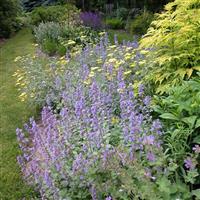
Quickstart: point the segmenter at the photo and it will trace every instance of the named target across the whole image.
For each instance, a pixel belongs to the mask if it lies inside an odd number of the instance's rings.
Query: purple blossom
[[[200,152],[200,145],[196,145],[191,149],[197,154],[199,154]]]
[[[68,70],[64,73],[63,77],[56,77],[54,84],[55,88],[62,91],[58,91],[58,99],[62,99],[62,107],[58,114],[50,107],[52,100],[52,96],[48,94],[49,100],[49,106],[45,106],[42,111],[42,116],[39,122],[31,119],[29,124],[25,125],[26,134],[20,129],[16,130],[17,136],[22,153],[18,158],[23,173],[30,184],[37,184],[43,199],[48,199],[49,192],[50,190],[54,199],[60,199],[59,192],[59,188],[73,188],[77,180],[79,185],[84,188],[90,188],[90,192],[93,199],[98,199],[99,193],[99,184],[97,191],[95,175],[90,178],[90,172],[93,171],[109,170],[109,172],[115,171],[120,174],[121,167],[128,167],[133,166],[134,162],[139,162],[142,168],[149,167],[150,172],[146,172],[145,176],[153,179],[151,173],[152,164],[161,153],[156,151],[160,143],[160,137],[162,126],[158,120],[152,121],[148,106],[150,102],[150,97],[144,95],[144,87],[142,84],[139,89],[139,98],[134,94],[132,85],[129,85],[123,74],[123,66],[120,66],[118,70],[112,65],[102,64],[101,69],[97,76],[92,77],[89,84],[84,83],[90,73],[90,67],[94,64],[90,57],[90,53],[104,61],[108,58],[106,50],[108,43],[108,35],[98,44],[94,48],[89,45],[87,45],[81,54],[74,58],[81,67],[74,71]],[[107,189],[109,180],[105,180],[104,184],[100,185],[104,191],[108,191]],[[119,45],[115,36],[115,44],[119,46],[121,52],[127,49]],[[145,164],[141,161],[144,157],[148,158]],[[136,44],[123,42],[130,47]],[[112,75],[111,79],[107,80],[107,75]],[[105,198],[111,200],[111,195]],[[44,187],[44,185],[48,187],[49,191]],[[116,118],[118,122],[114,122]],[[193,151],[197,151],[197,147]]]
[[[151,102],[151,97],[150,96],[146,96],[143,101],[143,103],[147,106],[149,106]]]
[[[138,90],[139,97],[140,95],[141,97],[144,93],[144,85],[142,84],[140,84]]]
[[[196,164],[191,157],[187,157],[184,161],[185,167],[190,170],[195,169],[196,165]]]
[[[143,140],[143,144],[146,145],[154,145],[155,143],[155,136],[154,135],[150,135],[148,136],[144,136]]]
[[[154,162],[156,159],[155,154],[152,152],[148,152],[147,155],[147,159],[152,162]]]
[[[92,200],[98,200],[97,197],[97,195],[96,190],[94,186],[93,185],[90,189],[91,194],[92,198]]]
[[[80,17],[82,21],[84,26],[87,26],[95,29],[99,29],[102,28],[102,24],[101,17],[98,13],[88,12],[82,12],[80,15]]]
[[[163,133],[161,131],[162,127],[161,122],[158,120],[154,120],[151,127],[151,131],[156,133],[160,135],[161,134]]]

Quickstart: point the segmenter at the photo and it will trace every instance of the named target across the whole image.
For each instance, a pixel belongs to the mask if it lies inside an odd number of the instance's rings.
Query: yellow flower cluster
[[[26,72],[25,72],[18,70],[13,74],[14,75],[12,76],[17,78],[16,82],[16,86],[19,86],[18,90],[20,91],[24,90],[22,89],[25,88],[27,84],[26,76]],[[26,100],[28,96],[27,95],[25,92],[22,92],[19,96],[19,97],[22,102]]]
[[[96,73],[101,71],[102,65],[108,66],[113,66],[112,74],[108,72],[106,73],[106,77],[108,80],[112,80],[117,74],[117,72],[120,66],[121,66],[125,69],[124,74],[124,78],[127,78],[132,72],[132,68],[136,67],[135,56],[136,55],[133,47],[122,46],[120,47],[116,45],[111,45],[107,47],[107,53],[106,58],[104,61],[102,57],[98,57],[96,60],[96,66],[98,67],[91,67],[90,72],[87,79],[83,82],[86,84],[90,84],[91,82],[91,78],[95,76]],[[95,56],[95,54],[96,53],[92,52],[90,54],[91,58],[93,56]]]

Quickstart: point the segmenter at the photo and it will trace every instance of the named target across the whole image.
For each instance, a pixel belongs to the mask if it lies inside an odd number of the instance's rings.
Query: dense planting
[[[21,66],[21,70],[19,70],[13,75],[17,77],[17,82],[16,84],[20,86],[21,93],[20,96],[21,100],[27,100],[43,106],[48,96],[54,104],[59,101],[58,94],[63,88],[66,84],[66,79],[64,75],[64,71],[71,71],[73,77],[76,78],[74,82],[75,82],[80,78],[76,77],[77,72],[76,72],[84,63],[88,65],[89,69],[91,69],[91,77],[96,72],[92,70],[94,67],[98,67],[103,68],[104,65],[111,65],[115,66],[114,70],[122,65],[124,67],[126,79],[135,79],[136,81],[137,76],[133,72],[138,70],[139,66],[138,64],[141,57],[143,56],[135,49],[138,47],[138,43],[135,41],[126,43],[124,40],[124,45],[121,45],[118,43],[117,36],[115,36],[115,45],[111,45],[106,34],[105,38],[101,38],[101,42],[97,45],[89,44],[86,46],[84,51],[82,51],[82,47],[77,50],[73,52],[68,53],[66,57],[64,56],[59,59],[54,58],[48,59],[48,62],[41,58],[40,53],[34,57],[28,56],[16,59],[16,61],[20,61],[19,64]],[[61,81],[63,87],[57,87],[56,81],[58,77]],[[90,78],[86,82],[88,85],[90,82]],[[99,35],[103,35],[106,33],[103,32]],[[106,42],[102,43],[104,39]]]
[[[167,144],[171,144],[169,139],[163,131],[160,121],[152,117],[150,108],[151,98],[144,94],[144,85],[134,87],[130,82],[137,74],[137,64],[142,55],[136,50],[137,42],[129,42],[122,45],[115,39],[115,45],[110,45],[106,36],[99,44],[93,47],[89,45],[82,51],[71,54],[70,57],[64,57],[55,64],[55,60],[47,67],[47,71],[41,72],[49,77],[50,82],[44,77],[43,82],[50,85],[50,90],[38,87],[34,89],[36,95],[43,91],[43,100],[47,105],[43,108],[41,121],[37,124],[32,118],[29,125],[25,125],[25,135],[21,129],[17,130],[18,139],[23,153],[18,159],[24,174],[30,184],[35,184],[43,198],[63,199],[68,198],[75,199],[124,199],[138,198],[149,199],[168,199],[177,198],[190,199],[192,194],[187,183],[195,184],[199,174],[197,169],[199,148],[198,144],[185,149],[184,153],[176,155],[173,149],[168,150]],[[39,82],[38,75],[31,72],[34,76],[35,82]],[[183,145],[187,142],[183,136]],[[176,179],[173,178],[176,173]],[[52,63],[54,67],[51,69]]]
[[[16,76],[21,102],[26,101],[38,106],[41,111],[41,117],[37,120],[32,119],[21,129],[17,129],[17,137],[21,151],[18,160],[26,181],[39,192],[39,199],[72,200],[76,199],[89,200],[129,200],[180,200],[200,199],[199,181],[200,177],[200,142],[199,138],[200,124],[200,117],[199,46],[199,0],[176,0],[166,5],[165,11],[155,16],[145,8],[132,10],[121,7],[112,12],[111,4],[109,17],[97,11],[89,12],[79,12],[73,5],[59,6],[52,6],[47,9],[40,7],[32,11],[33,32],[35,37],[37,51],[34,56],[29,55],[15,58],[15,61],[20,67],[13,76]],[[113,40],[109,41],[109,35],[102,29],[105,22],[105,28],[120,29],[126,27],[131,32],[138,34],[145,34],[140,41],[119,41],[115,34]],[[118,31],[124,33],[123,29]]]
[[[141,99],[135,99],[132,86],[127,86],[123,78],[123,73],[120,67],[115,76],[112,75],[112,67],[108,66],[102,69],[102,73],[99,78],[106,80],[108,75],[113,76],[112,79],[103,84],[97,82],[97,77],[92,77],[90,86],[84,83],[89,75],[89,70],[85,64],[80,72],[79,79],[76,89],[73,87],[74,83],[70,81],[71,73],[67,78],[67,88],[63,91],[62,98],[63,105],[59,114],[55,115],[51,109],[47,107],[43,108],[41,124],[36,124],[35,120],[31,120],[31,127],[25,126],[26,130],[32,140],[27,139],[22,132],[18,128],[17,133],[20,145],[24,153],[23,156],[18,158],[23,170],[25,176],[33,183],[37,183],[42,196],[47,198],[62,199],[68,198],[75,199],[103,199],[110,195],[114,198],[127,198],[132,195],[136,197],[149,197],[147,193],[143,194],[142,190],[138,190],[137,183],[146,185],[150,184],[151,180],[163,173],[162,170],[156,170],[156,161],[160,160],[160,155],[162,151],[160,137],[161,134],[159,121],[152,121],[149,115],[148,107],[150,102],[150,97],[143,97],[143,87],[141,86],[139,92]],[[124,180],[123,174],[127,174],[126,177],[130,182],[135,177],[135,182],[131,189],[127,180]],[[145,162],[140,162],[142,157]],[[130,173],[132,170],[140,170]],[[139,178],[136,174],[140,173]]]
[[[98,32],[94,31],[89,27],[84,27],[79,24],[79,25],[70,24],[70,25],[66,23],[65,24],[61,24],[53,22],[48,22],[46,23],[40,23],[40,25],[34,29],[35,36],[36,40],[41,47],[44,52],[50,55],[53,55],[58,54],[62,56],[67,54],[66,53],[68,52],[78,48],[83,48],[89,43],[97,43],[99,39],[99,37]]]

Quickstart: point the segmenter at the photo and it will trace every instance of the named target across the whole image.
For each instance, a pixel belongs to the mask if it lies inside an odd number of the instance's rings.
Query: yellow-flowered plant
[[[28,101],[35,102],[39,104],[43,104],[46,98],[46,94],[47,94],[49,89],[53,87],[55,79],[56,76],[62,74],[65,70],[68,61],[66,57],[62,57],[59,59],[51,58],[48,59],[41,57],[29,55],[28,56],[15,58],[16,65],[17,63],[19,67],[19,68],[13,75],[16,79],[16,86],[17,86],[19,91],[20,91],[19,97],[21,101]]]
[[[92,79],[100,77],[99,78],[101,82],[101,76],[103,70],[107,81],[111,81],[115,79],[119,70],[119,68],[123,68],[124,75],[124,79],[130,80],[131,83],[137,80],[132,78],[136,72],[138,68],[138,64],[139,60],[137,57],[137,51],[134,45],[123,45],[115,44],[113,45],[108,42],[108,44],[100,43],[95,46],[94,44],[89,44],[85,50],[80,46],[75,46],[68,56],[63,56],[59,58],[54,57],[46,57],[34,55],[29,55],[25,57],[20,58],[16,58],[16,61],[19,65],[19,69],[14,75],[16,76],[17,80],[16,84],[19,88],[20,92],[20,98],[22,101],[29,100],[35,102],[39,104],[44,104],[47,99],[51,99],[52,102],[61,100],[56,99],[57,94],[62,90],[66,83],[65,74],[69,72],[74,76],[74,81],[76,81],[76,73],[81,66],[85,64],[88,66],[88,73],[83,81],[85,85],[91,85]],[[73,45],[75,44],[73,40],[68,40],[68,44]],[[97,48],[104,48],[98,51]],[[84,39],[84,35],[80,36]],[[103,37],[101,40],[105,42]]]
[[[146,80],[154,85],[157,93],[163,93],[167,91],[171,88],[179,84],[184,80],[187,80],[196,75],[197,72],[200,71],[200,0],[175,0],[165,6],[165,11],[160,14],[158,14],[156,20],[152,22],[152,25],[145,36],[141,41],[140,49],[152,49],[148,53],[148,60],[146,65],[144,65],[148,67],[143,69],[145,78]],[[145,72],[148,70],[148,73]]]

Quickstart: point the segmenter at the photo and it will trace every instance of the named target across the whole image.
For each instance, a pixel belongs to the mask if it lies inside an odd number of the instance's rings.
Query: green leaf
[[[200,127],[200,119],[197,119],[195,126],[195,129]]]
[[[197,200],[200,200],[200,189],[195,189],[197,190],[192,190],[192,194],[197,197]]]
[[[192,116],[188,117],[182,118],[182,121],[186,123],[190,128],[194,127],[195,121],[196,123],[197,116]]]
[[[179,120],[179,118],[178,118],[174,115],[170,113],[165,113],[159,116],[164,119],[176,120]]]
[[[200,144],[200,135],[196,136],[193,140],[193,144],[194,143]]]
[[[171,184],[170,182],[166,177],[162,177],[161,179],[157,181],[157,183],[159,186],[159,190],[162,192],[169,194],[172,192],[170,190],[171,186],[170,188]]]
[[[191,183],[194,184],[196,179],[196,176],[197,178],[199,174],[197,170],[198,169],[196,169],[192,170],[188,171],[188,172],[184,177],[184,178],[187,183]]]

